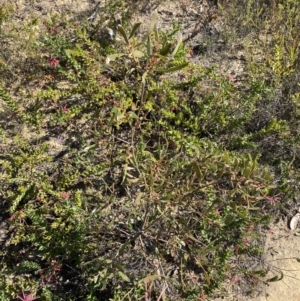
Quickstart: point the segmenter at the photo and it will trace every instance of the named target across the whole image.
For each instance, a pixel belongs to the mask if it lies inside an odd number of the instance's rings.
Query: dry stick
[[[160,295],[158,299],[158,301],[159,301],[162,296],[163,301],[164,299],[165,301],[165,292],[168,288],[168,283],[167,285],[166,278],[167,278],[163,268],[160,261],[159,260],[159,264],[163,274],[164,278],[164,285]]]
[[[131,142],[132,154],[137,170],[140,176],[141,174],[141,172],[140,172],[136,157],[135,153],[134,144],[134,133],[135,131],[133,127],[131,129]]]

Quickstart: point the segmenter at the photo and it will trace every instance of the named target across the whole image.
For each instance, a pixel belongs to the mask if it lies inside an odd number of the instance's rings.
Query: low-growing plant
[[[212,295],[226,279],[239,275],[246,278],[258,271],[238,264],[240,258],[259,255],[262,251],[256,242],[264,229],[268,229],[269,216],[268,212],[289,188],[288,180],[292,169],[281,161],[281,171],[286,180],[278,185],[272,169],[278,166],[275,156],[266,161],[267,154],[261,150],[266,138],[273,137],[291,145],[296,141],[291,139],[297,115],[293,115],[293,123],[282,116],[271,115],[264,127],[255,129],[252,125],[262,97],[274,95],[274,86],[269,84],[267,76],[262,79],[256,75],[257,65],[248,66],[252,71],[242,87],[237,87],[230,77],[223,75],[215,68],[198,67],[189,61],[189,48],[183,44],[176,23],[173,30],[166,32],[156,28],[157,13],[153,14],[147,32],[141,32],[140,23],[131,25],[125,17],[117,19],[113,10],[102,11],[101,20],[107,19],[107,23],[84,21],[80,23],[57,14],[47,21],[39,22],[40,32],[32,36],[23,54],[29,57],[34,72],[28,75],[22,60],[18,61],[24,91],[9,89],[9,79],[1,78],[0,97],[6,106],[8,125],[2,125],[1,147],[5,150],[0,158],[1,194],[9,236],[1,251],[1,271],[0,286],[4,300],[15,298],[29,299],[36,295],[42,300],[127,300],[150,299],[161,300],[200,300]],[[290,76],[296,61],[290,56],[290,67],[283,72],[282,56],[278,49],[277,56],[269,63],[275,71],[271,84]],[[28,136],[15,132],[18,124],[34,133]],[[25,43],[19,35],[13,30],[15,45]],[[291,99],[297,104],[297,94],[293,92]],[[107,30],[112,33],[109,38],[103,33]]]

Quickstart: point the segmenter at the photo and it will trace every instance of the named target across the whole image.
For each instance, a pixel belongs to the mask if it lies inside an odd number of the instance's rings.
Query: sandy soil
[[[226,287],[228,293],[221,298],[217,298],[211,301],[223,301],[221,300],[232,301],[295,301],[300,300],[300,292],[299,288],[300,284],[300,263],[296,260],[300,258],[300,249],[297,245],[299,244],[300,237],[295,235],[299,230],[291,231],[288,227],[289,217],[282,219],[278,222],[273,222],[269,230],[266,235],[264,245],[264,255],[261,261],[261,266],[269,271],[267,275],[268,280],[276,276],[279,280],[283,275],[283,278],[279,281],[271,281],[262,283],[252,292],[252,296],[243,296],[242,294],[238,294],[239,290],[242,290],[238,282],[234,284],[231,282]]]

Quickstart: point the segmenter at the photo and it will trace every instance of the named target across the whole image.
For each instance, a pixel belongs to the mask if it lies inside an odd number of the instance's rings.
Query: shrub
[[[34,292],[43,300],[134,300],[144,297],[155,299],[194,300],[201,296],[212,295],[228,277],[239,274],[248,275],[244,266],[234,265],[238,258],[260,254],[261,250],[257,243],[258,236],[268,227],[269,216],[267,212],[274,204],[281,192],[288,189],[287,180],[278,185],[272,169],[279,166],[274,158],[268,161],[262,147],[268,137],[275,137],[286,143],[295,143],[290,135],[295,129],[297,113],[293,112],[292,122],[283,116],[270,116],[262,128],[254,129],[252,124],[263,96],[270,96],[275,91],[273,83],[295,74],[279,70],[277,59],[268,63],[275,70],[269,84],[267,76],[262,81],[258,74],[258,65],[249,66],[250,73],[243,87],[236,87],[230,78],[223,75],[215,68],[203,68],[192,64],[188,58],[189,49],[182,42],[176,26],[171,32],[155,29],[157,14],[153,14],[147,33],[139,30],[141,24],[130,25],[126,14],[117,20],[112,10],[104,10],[96,22],[70,20],[55,14],[50,20],[42,22],[35,20],[19,27],[10,26],[15,47],[24,46],[23,32],[32,32],[24,50],[25,59],[19,56],[6,71],[19,65],[22,89],[8,89],[11,78],[1,78],[0,96],[6,105],[7,125],[2,125],[1,145],[5,150],[0,159],[1,181],[1,194],[9,236],[1,252],[2,257],[0,286],[4,299],[14,298],[23,291],[23,297]],[[297,104],[297,92],[292,93],[290,100]],[[17,124],[24,128],[17,134]],[[34,72],[27,72],[28,63]],[[26,129],[35,133],[26,136]],[[35,28],[37,23],[40,29],[38,35]],[[290,170],[285,164],[288,178]]]

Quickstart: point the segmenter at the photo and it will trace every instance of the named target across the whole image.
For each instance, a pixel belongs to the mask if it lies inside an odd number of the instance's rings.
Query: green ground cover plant
[[[247,60],[247,75],[241,86],[214,67],[205,68],[190,62],[190,48],[182,42],[179,27],[175,24],[173,30],[157,30],[156,25],[158,14],[152,14],[147,32],[140,31],[140,23],[132,24],[125,3],[111,1],[94,21],[56,14],[46,21],[33,17],[21,24],[12,22],[13,8],[2,5],[0,12],[0,97],[2,104],[0,175],[1,222],[5,230],[0,253],[0,300],[207,300],[222,287],[223,282],[233,277],[247,279],[250,288],[260,281],[269,281],[265,277],[267,271],[253,267],[244,260],[262,254],[261,236],[268,230],[270,217],[285,209],[297,195],[299,174],[299,30],[299,4],[295,1],[248,1],[234,8],[224,1],[218,5],[235,39],[243,38]],[[228,21],[241,16],[240,31]],[[245,3],[249,9],[240,12]],[[235,40],[228,38],[228,46]]]

